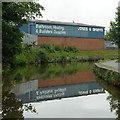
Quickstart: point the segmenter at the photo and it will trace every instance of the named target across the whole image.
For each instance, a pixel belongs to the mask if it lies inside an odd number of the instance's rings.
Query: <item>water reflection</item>
[[[72,97],[77,96],[94,94],[99,93],[104,93],[104,89],[97,84],[96,84],[95,80],[96,81],[94,76],[92,72],[92,65],[89,65],[89,63],[83,64],[82,64],[75,63],[71,65],[69,64],[62,65],[64,64],[50,64],[41,67],[45,69],[45,71],[41,71],[41,68],[39,71],[39,75],[34,77],[32,81],[28,81],[27,83],[25,79],[23,80],[26,82],[24,82],[20,84],[17,84],[13,90],[14,93],[16,93],[17,97],[26,103],[37,101],[55,99],[59,98],[59,99],[68,97]]]
[[[3,118],[24,118],[23,113],[25,112],[23,111],[28,111],[36,113],[37,112],[35,108],[30,104],[27,103],[35,102],[39,103],[39,101],[43,101],[50,100],[66,98],[70,97],[83,96],[91,96],[92,94],[105,93],[105,91],[97,82],[96,84],[96,79],[93,73],[93,70],[94,64],[86,63],[74,63],[72,64],[45,64],[37,66],[31,66],[17,67],[16,69],[12,70],[5,70],[3,73],[3,92],[3,108]]]
[[[14,91],[19,99],[23,99],[21,100],[25,102],[24,103],[34,102],[37,101],[46,100],[55,99],[59,98],[59,99],[63,98],[72,97],[79,96],[88,95],[100,93],[105,93],[103,88],[97,84],[95,83],[97,82],[91,82],[87,83],[83,83],[79,84],[68,85],[58,86],[50,87],[36,88],[32,90],[31,90],[28,92],[24,91],[24,87],[29,85],[21,84],[16,86],[14,90]],[[39,81],[35,80],[34,83],[37,81],[37,82]],[[22,91],[21,92],[21,87],[22,89],[23,87]],[[38,82],[36,85],[37,86]],[[27,84],[29,84],[28,82]]]
[[[110,94],[109,95],[106,99],[109,101],[110,107],[111,112],[116,111],[117,120],[120,120],[120,88],[114,86],[101,79],[96,76],[96,79],[99,84],[106,90],[108,90],[106,91]]]

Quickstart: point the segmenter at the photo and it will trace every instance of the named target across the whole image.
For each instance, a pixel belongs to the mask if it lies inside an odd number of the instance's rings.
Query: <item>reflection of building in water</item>
[[[76,73],[75,75],[71,76],[65,75],[61,77],[58,77],[54,79],[46,80],[42,80],[40,77],[38,80],[38,86],[39,88],[44,87],[56,86],[65,85],[77,84],[82,83],[95,82],[96,81],[94,75],[93,76],[93,71],[92,70],[89,70],[85,71],[81,71]]]
[[[59,99],[62,98],[72,97],[79,96],[88,95],[100,93],[104,93],[104,89],[95,82],[90,82],[88,83],[75,84],[71,85],[58,86],[52,87],[40,88],[36,91],[35,91],[34,95],[35,93],[35,97],[34,101],[47,100],[59,98]]]
[[[76,96],[87,95],[100,93],[104,93],[104,89],[95,82],[96,81],[91,69],[87,71],[81,71],[77,73],[73,76],[69,76],[65,75],[61,77],[53,79],[47,80],[43,80],[40,78],[37,80],[30,81],[25,83],[17,84],[13,90],[16,94],[18,98],[22,99],[26,104],[26,102],[37,101],[53,99],[72,97]]]
[[[15,90],[16,95],[24,94],[34,90],[37,90],[38,88],[38,80],[32,80],[34,81],[24,82],[26,83],[17,84],[13,90],[14,92]]]
[[[37,101],[42,101],[47,100],[58,99],[70,97],[80,96],[89,95],[93,94],[104,93],[104,89],[95,82],[91,82],[87,83],[83,83],[79,84],[67,85],[58,86],[50,87],[39,88],[36,90],[34,90],[24,94],[21,94],[17,95],[18,98],[23,100],[25,103]]]

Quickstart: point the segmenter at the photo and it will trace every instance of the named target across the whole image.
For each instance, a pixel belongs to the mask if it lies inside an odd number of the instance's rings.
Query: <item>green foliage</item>
[[[18,65],[31,64],[39,64],[41,60],[40,57],[39,52],[38,54],[39,51],[35,49],[30,47],[31,48],[27,47],[30,49],[23,49],[21,54],[15,56],[15,60],[14,65]]]
[[[68,49],[68,52],[67,50],[66,52],[67,48],[62,47],[58,45],[57,46],[44,43],[41,45],[39,49],[34,48],[33,46],[34,46],[32,42],[32,44],[28,44],[24,45],[24,48],[22,49],[22,53],[19,54],[15,56],[16,61],[15,59],[14,64],[14,65],[21,64],[19,65],[30,64],[35,64],[44,63],[48,62],[46,63],[65,62],[72,62],[89,61],[93,61],[101,59],[106,59],[104,60],[110,59],[108,60],[112,59],[116,59],[119,57],[105,56],[101,57],[97,56],[90,56],[91,54],[96,55],[98,53],[102,55],[103,54],[105,54],[110,55],[111,52],[111,55],[115,54],[116,54],[119,52],[115,50],[112,51],[110,50],[102,51],[104,50],[100,51],[86,51],[88,50],[84,51],[79,50],[78,49],[76,53],[74,49]],[[68,48],[71,48],[70,45]],[[85,55],[88,54],[87,56]],[[73,46],[72,48],[74,48]]]
[[[22,51],[22,46],[21,44],[23,36],[24,36],[22,32],[21,33],[19,29],[23,24],[27,24],[28,20],[34,18],[36,17],[34,16],[38,16],[38,17],[42,16],[40,11],[45,9],[39,4],[34,2],[2,2],[2,46],[3,58],[3,63],[8,64],[12,64],[12,66],[15,62],[15,57],[16,55],[21,53]]]
[[[64,45],[63,43],[60,47],[60,45],[56,45],[56,47],[53,43],[52,45],[44,43],[40,45],[40,48],[44,48],[45,49],[49,52],[55,53],[53,52],[58,51],[62,51],[69,52],[73,52],[74,53],[79,51],[75,48],[77,47],[71,46],[64,47]]]
[[[16,55],[15,62],[14,64],[25,65],[23,64],[28,64],[28,60],[24,53],[20,53],[22,54]]]
[[[65,48],[64,51],[69,52],[77,52],[78,51],[75,46],[69,46]]]
[[[58,58],[56,61],[59,62],[66,62],[67,60],[67,56],[63,54],[64,55],[62,55],[59,57]]]
[[[45,62],[43,63],[48,62],[48,55],[45,49],[41,48],[42,49],[39,49],[38,53],[39,59],[40,57],[41,63]]]
[[[40,48],[44,48],[46,51],[54,53],[55,52],[55,48],[54,45],[51,45],[49,44],[44,43],[40,45]]]
[[[109,83],[110,84],[111,84],[115,85],[119,87],[120,85],[120,74],[116,72],[108,70],[104,70],[101,68],[95,67],[94,70],[95,75],[102,79],[103,79]]]
[[[65,49],[60,46],[61,45],[56,45],[55,48],[56,51],[61,51]]]
[[[116,44],[118,44],[119,49],[120,47],[120,7],[117,8],[117,9],[115,21],[111,21],[110,23],[110,27],[109,32],[108,30],[105,36],[105,40],[107,40],[111,41]]]
[[[22,82],[23,79],[27,81],[29,81],[33,79],[34,78],[38,77],[44,80],[53,79],[57,77],[61,77],[65,75],[73,75],[77,73],[79,71],[88,70],[92,70],[93,66],[93,62],[92,64],[86,63],[80,63],[75,62],[67,64],[63,63],[53,63],[55,64],[51,63],[47,64],[31,65],[18,66],[13,69],[15,70],[11,70],[11,69],[7,71],[8,70],[5,70],[4,79],[8,80],[12,79],[10,80],[15,80],[17,84],[18,83]],[[9,90],[9,85],[8,88]],[[13,85],[14,87],[14,84]]]
[[[71,56],[70,59],[71,62],[77,62],[77,60],[78,60],[76,56]]]
[[[21,42],[22,42],[23,33],[20,32],[19,29],[14,27],[15,26],[10,25],[5,21],[3,19],[2,24],[2,37],[3,41],[2,44],[3,42],[2,47],[3,48],[2,52],[3,58],[2,56],[3,62],[4,63],[8,63],[13,64],[14,62],[15,55],[20,53],[22,50]]]

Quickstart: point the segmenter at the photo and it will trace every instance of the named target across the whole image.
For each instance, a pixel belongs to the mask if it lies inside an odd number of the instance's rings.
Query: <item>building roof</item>
[[[36,20],[32,20],[33,22],[44,23],[51,24],[55,24],[68,25],[73,25],[77,26],[75,25],[84,26],[96,27],[100,27],[104,28],[106,27],[94,25],[90,25],[81,23],[70,22],[66,22],[54,21],[44,20],[40,20],[34,19]]]

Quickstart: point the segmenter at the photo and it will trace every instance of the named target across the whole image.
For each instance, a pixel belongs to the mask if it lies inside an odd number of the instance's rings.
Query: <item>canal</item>
[[[2,106],[3,112],[2,117],[4,118],[42,118],[116,118],[120,119],[120,89],[110,85],[96,76],[93,71],[94,63],[83,62],[85,63],[69,63],[65,64],[65,63],[60,64],[56,63],[52,64],[52,63],[48,64],[23,66],[24,67],[17,67],[12,70],[7,70],[3,72],[2,95]]]

